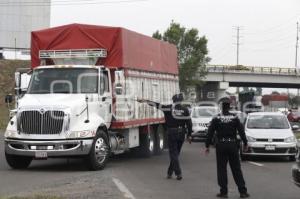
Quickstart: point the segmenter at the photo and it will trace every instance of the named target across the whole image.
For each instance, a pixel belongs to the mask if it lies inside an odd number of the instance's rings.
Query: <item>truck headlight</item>
[[[286,144],[287,143],[292,143],[297,142],[296,138],[294,137],[296,136],[292,136],[285,139]]]
[[[5,138],[13,138],[17,137],[18,133],[17,131],[11,130],[6,130],[6,131],[4,135]]]
[[[249,143],[250,142],[256,142],[256,139],[250,136],[246,136]]]
[[[15,108],[14,110],[10,110],[9,113],[9,117],[12,118],[17,115],[17,110]]]

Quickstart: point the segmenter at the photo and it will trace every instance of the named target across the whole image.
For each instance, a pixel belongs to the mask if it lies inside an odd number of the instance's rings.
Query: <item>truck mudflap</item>
[[[93,140],[92,138],[88,139],[68,140],[38,140],[40,141],[32,140],[27,140],[11,139],[5,138],[5,153],[12,155],[27,156],[32,157],[38,159],[44,159],[54,157],[62,157],[77,156],[81,156],[88,155],[90,151],[92,146]]]

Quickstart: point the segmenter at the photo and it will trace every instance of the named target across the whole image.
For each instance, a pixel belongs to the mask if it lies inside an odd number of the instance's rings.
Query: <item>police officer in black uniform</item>
[[[209,152],[209,146],[211,145],[213,137],[215,136],[216,145],[217,167],[217,171],[218,183],[220,187],[220,192],[216,197],[224,198],[228,198],[228,190],[227,186],[228,182],[227,175],[227,164],[229,160],[229,162],[234,179],[238,187],[240,194],[240,198],[247,198],[251,195],[248,194],[244,179],[242,172],[241,167],[239,156],[237,137],[237,131],[244,144],[244,150],[248,149],[247,141],[243,126],[237,116],[229,112],[230,108],[230,102],[227,100],[222,103],[222,113],[218,114],[212,121],[209,127],[208,132],[208,137],[206,143],[206,154],[210,153]]]
[[[167,179],[171,179],[174,172],[177,177],[177,181],[182,179],[182,172],[180,166],[179,159],[179,155],[183,144],[185,139],[185,135],[187,132],[187,137],[189,142],[191,143],[192,124],[189,112],[189,110],[180,103],[183,101],[183,94],[177,94],[172,97],[173,103],[168,105],[163,105],[159,103],[148,100],[140,99],[137,101],[142,102],[146,102],[148,105],[153,106],[163,111],[165,119],[165,124],[167,128],[170,163],[167,173]]]

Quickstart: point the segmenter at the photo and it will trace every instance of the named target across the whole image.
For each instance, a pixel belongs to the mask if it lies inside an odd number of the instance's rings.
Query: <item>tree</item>
[[[299,106],[300,104],[300,96],[294,96],[290,95],[288,98],[288,102],[291,107],[295,108]]]
[[[256,94],[257,96],[261,96],[262,94],[262,88],[261,87],[257,87],[256,90]]]
[[[158,30],[154,33],[153,33],[152,37],[159,40],[162,40],[162,36]]]
[[[281,94],[277,91],[272,91],[271,95],[279,95]]]
[[[172,21],[168,29],[162,34],[158,30],[153,34],[153,38],[161,40],[166,41],[173,44],[177,46],[178,52],[179,74],[179,79],[180,89],[186,93],[189,87],[194,87],[201,86],[203,83],[202,79],[206,74],[206,65],[211,59],[207,56],[208,52],[207,45],[207,40],[205,36],[199,37],[199,32],[196,28],[188,29],[178,23]]]
[[[250,91],[249,87],[243,87],[243,91],[245,92],[249,92]]]

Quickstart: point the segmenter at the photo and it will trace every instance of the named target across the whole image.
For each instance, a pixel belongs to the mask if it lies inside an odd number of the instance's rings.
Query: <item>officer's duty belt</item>
[[[220,142],[236,142],[237,140],[233,138],[221,138],[217,140]]]
[[[182,133],[184,132],[183,127],[179,126],[180,127],[168,127],[168,129],[178,130],[177,131],[177,132]]]

